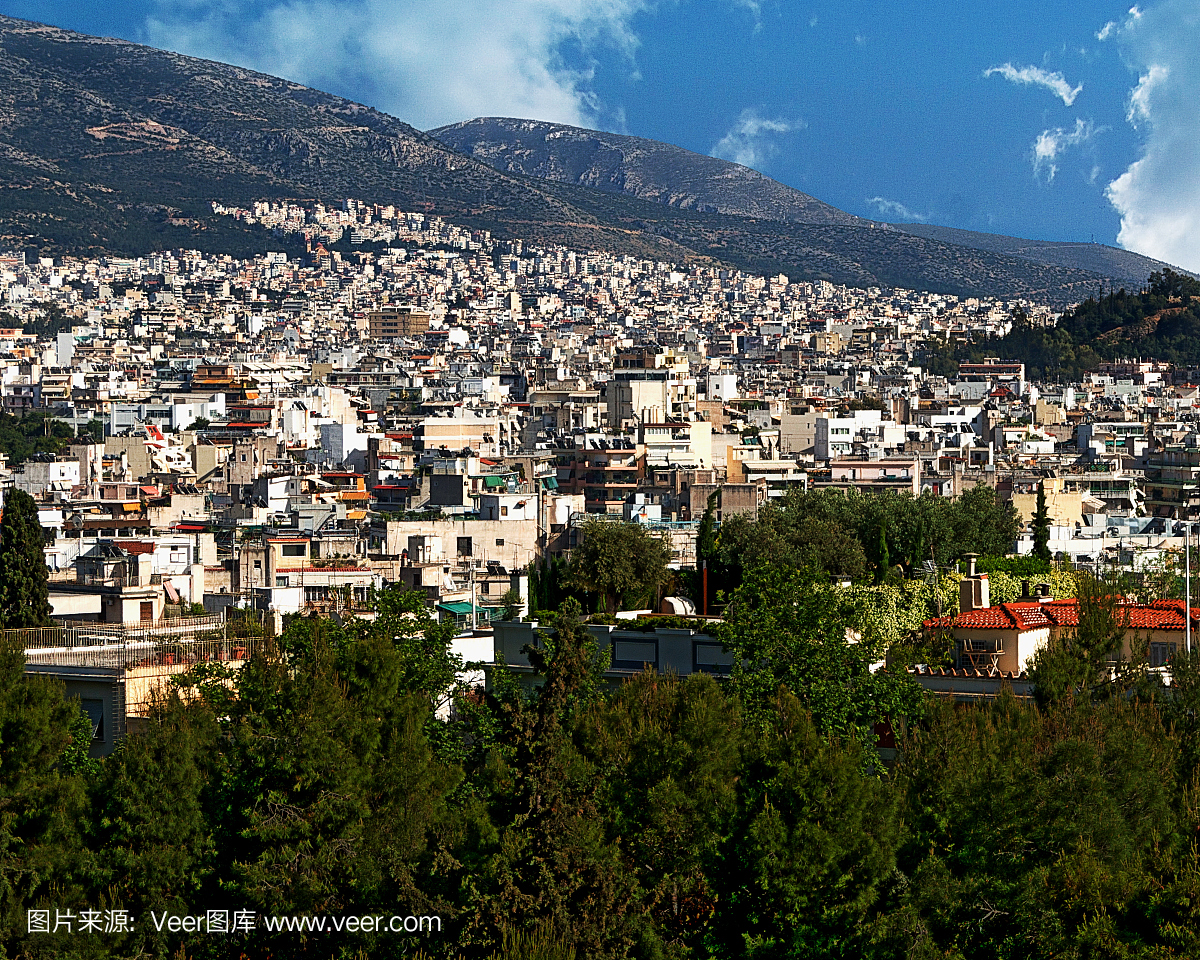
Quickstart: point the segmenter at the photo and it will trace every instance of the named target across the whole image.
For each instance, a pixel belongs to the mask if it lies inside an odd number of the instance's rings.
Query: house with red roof
[[[949,631],[954,641],[959,668],[990,675],[1003,674],[1018,676],[1026,671],[1037,651],[1059,636],[1071,636],[1079,626],[1079,602],[1076,598],[1052,599],[1046,586],[1017,601],[995,604],[988,602],[987,573],[975,574],[973,558],[968,558],[968,575],[960,582],[960,612],[955,616],[925,621],[926,632]],[[1174,653],[1185,649],[1186,635],[1185,603],[1181,600],[1158,600],[1146,604],[1122,600],[1116,614],[1127,624],[1122,656],[1129,659],[1144,649],[1153,667],[1166,665]],[[1192,607],[1191,612],[1193,635],[1200,641],[1200,608]]]

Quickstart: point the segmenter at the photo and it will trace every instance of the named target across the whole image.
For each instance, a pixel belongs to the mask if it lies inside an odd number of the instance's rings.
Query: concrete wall
[[[111,753],[119,739],[126,733],[126,698],[123,671],[118,668],[88,667],[59,665],[27,664],[24,673],[53,677],[64,683],[64,699],[78,701],[81,707],[92,719],[97,734],[93,740],[89,752],[91,757],[100,757]]]
[[[765,484],[755,483],[728,483],[719,485],[709,484],[693,484],[689,491],[691,516],[695,520],[701,520],[706,509],[708,497],[715,491],[719,491],[716,507],[716,515],[718,520],[735,515],[745,515],[756,517],[760,504],[766,499]]]
[[[734,659],[712,636],[691,629],[661,628],[646,632],[628,630],[612,625],[589,624],[586,629],[595,638],[600,651],[611,650],[612,664],[605,678],[616,682],[650,667],[661,673],[670,672],[685,676],[698,672],[728,674]],[[527,655],[521,651],[526,644],[538,645],[536,622],[497,622],[493,624],[495,663],[502,659],[508,667],[527,673],[532,669]]]

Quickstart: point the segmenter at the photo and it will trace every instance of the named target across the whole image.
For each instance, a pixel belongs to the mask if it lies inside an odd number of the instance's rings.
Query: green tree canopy
[[[62,684],[42,676],[24,676],[25,654],[17,640],[0,632],[0,938],[7,944],[12,930],[24,929],[25,910],[48,899],[56,882],[64,885],[81,839],[78,827],[86,804],[78,779],[61,777],[58,768],[65,751],[72,745],[72,725],[79,715],[78,705],[63,698]],[[90,747],[90,726],[84,750]]]
[[[1200,362],[1200,280],[1165,268],[1150,275],[1147,286],[1134,294],[1122,288],[1099,297],[1090,297],[1060,318],[1056,325],[1033,324],[1025,317],[1014,315],[1013,327],[1004,337],[980,337],[966,343],[948,344],[931,338],[923,347],[922,362],[931,372],[949,376],[957,372],[959,361],[977,362],[991,356],[1023,360],[1030,379],[1075,382],[1087,371],[1095,369],[1102,361],[1135,356],[1189,366]]]
[[[667,565],[671,558],[670,549],[665,540],[650,533],[639,524],[592,520],[586,521],[581,532],[582,542],[571,556],[571,579],[576,588],[603,597],[606,611],[611,614],[616,612],[619,604],[632,600],[653,603],[657,598],[657,592],[670,579]]]
[[[1029,672],[1039,702],[1045,705],[1059,702],[1068,697],[1090,698],[1107,695],[1130,628],[1129,614],[1117,582],[1084,573],[1077,575],[1078,625],[1072,630],[1063,631],[1036,653]]]
[[[906,673],[872,669],[885,656],[879,637],[873,635],[869,621],[848,592],[812,578],[811,573],[764,565],[751,572],[732,598],[721,637],[734,654],[733,684],[748,711],[759,711],[775,701],[779,687],[786,687],[810,713],[821,734],[866,743],[873,742],[873,725],[889,718],[919,714],[922,694]]]
[[[74,431],[71,426],[43,411],[34,411],[22,417],[0,412],[0,451],[6,454],[10,462],[14,464],[22,462],[39,453],[59,454],[64,451],[74,438]],[[95,431],[90,428],[83,442],[94,440]],[[90,423],[99,426],[98,420]]]
[[[760,564],[809,568],[817,575],[859,579],[872,568],[880,579],[894,563],[912,572],[931,559],[946,565],[969,553],[1002,556],[1012,550],[1020,527],[1012,504],[999,501],[992,487],[979,485],[954,500],[927,493],[919,497],[889,493],[876,494],[828,489],[806,492],[793,489],[781,502],[771,501],[761,507],[756,518],[737,516],[726,518],[718,530],[715,568],[725,590],[735,589],[747,571]]]
[[[39,521],[36,503],[28,493],[12,488],[5,497],[3,515],[0,519],[0,626],[8,628],[41,626],[50,622],[50,610],[44,532]]]

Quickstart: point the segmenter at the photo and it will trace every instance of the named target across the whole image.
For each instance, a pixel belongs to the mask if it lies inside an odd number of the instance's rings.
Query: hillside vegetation
[[[978,361],[988,356],[1023,360],[1030,378],[1064,382],[1076,380],[1102,362],[1129,357],[1158,360],[1186,367],[1200,364],[1200,280],[1168,269],[1152,273],[1147,286],[1133,294],[1122,288],[1099,298],[1088,298],[1050,327],[1032,324],[1019,312],[1014,318],[1013,329],[1004,337],[979,339],[961,345],[927,344],[925,362],[932,372],[953,376],[960,361]]]

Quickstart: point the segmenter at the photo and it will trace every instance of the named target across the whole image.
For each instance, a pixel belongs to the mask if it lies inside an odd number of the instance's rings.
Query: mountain
[[[362,197],[461,218],[480,212],[481,199],[494,209],[520,212],[516,219],[549,224],[573,224],[572,242],[619,246],[643,256],[692,256],[663,240],[644,243],[561,201],[536,183],[498,174],[486,165],[454,153],[439,142],[395,118],[347,100],[255,72],[112,39],[97,38],[9,18],[0,21],[0,241],[54,250],[135,252],[157,244],[218,249],[237,241],[225,219],[211,216],[211,200],[240,202],[279,197],[336,199]],[[239,238],[261,250],[262,237]]]
[[[211,213],[211,201],[246,204],[256,199],[307,198],[336,202],[349,196],[431,213],[496,234],[673,262],[723,264],[757,272],[865,286],[898,286],[971,296],[1027,297],[1064,305],[1086,298],[1109,274],[921,236],[854,218],[763,178],[772,199],[760,201],[772,216],[718,213],[497,169],[377,110],[275,77],[117,40],[89,36],[0,16],[0,244],[55,253],[132,255],[162,248],[187,247],[240,255],[283,246],[283,241]],[[665,147],[648,152],[638,167],[648,182],[669,184],[664,158],[685,158],[689,170],[702,171],[704,158]],[[714,207],[713,192],[696,171],[677,192],[681,202]],[[826,216],[825,223],[779,218],[787,209]],[[723,191],[730,203],[757,180],[748,170],[737,187]]]
[[[427,131],[432,136],[456,150],[480,160],[500,170],[627,195],[675,208],[775,220],[856,226],[869,225],[863,219],[840,210],[740,164],[692,152],[667,143],[546,122],[508,118],[479,118]]]
[[[1099,244],[1034,241],[925,224],[877,224],[838,209],[742,165],[695,153],[658,141],[545,122],[508,118],[479,118],[429,130],[430,134],[458,151],[484,161],[499,170],[630,195],[676,208],[708,211],[760,219],[871,229],[892,229],[949,246],[1012,257],[1042,266],[1087,271],[1106,283],[1138,289],[1150,275],[1171,265],[1128,251]],[[897,244],[894,255],[901,260],[931,252],[921,247],[910,249]],[[813,238],[836,246],[842,238],[819,233]],[[864,241],[860,247],[877,247]],[[931,279],[939,272],[931,267]]]
[[[1037,241],[918,223],[892,224],[901,231],[955,245],[1011,255],[1048,265],[1057,265],[1083,269],[1100,274],[1119,287],[1125,286],[1134,292],[1142,287],[1151,273],[1171,269],[1180,272],[1178,267],[1129,251],[1098,243]]]

